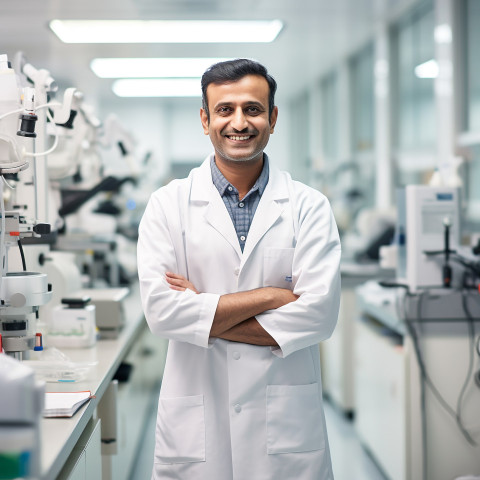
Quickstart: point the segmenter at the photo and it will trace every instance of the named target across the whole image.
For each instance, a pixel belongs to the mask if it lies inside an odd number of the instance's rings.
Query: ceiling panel
[[[415,0],[245,0],[235,3],[218,0],[29,0],[0,0],[0,52],[12,55],[19,50],[24,51],[29,61],[36,66],[49,69],[63,87],[75,86],[85,91],[87,95],[113,99],[114,95],[110,89],[112,81],[108,79],[97,79],[90,70],[89,63],[95,57],[123,57],[127,56],[150,57],[156,56],[203,57],[245,57],[254,58],[266,64],[279,82],[279,95],[285,98],[291,97],[313,82],[341,56],[362,46],[373,32],[376,22],[394,8],[410,3]],[[188,45],[184,44],[132,45],[82,45],[64,44],[48,29],[48,23],[52,18],[71,19],[266,19],[279,18],[285,22],[285,27],[273,44],[242,44]]]

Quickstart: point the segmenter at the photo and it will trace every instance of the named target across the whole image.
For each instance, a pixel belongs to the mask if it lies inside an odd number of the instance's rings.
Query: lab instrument
[[[408,185],[398,192],[398,212],[397,225],[398,253],[397,276],[398,282],[406,284],[412,293],[422,288],[443,286],[444,282],[445,249],[447,252],[447,261],[450,250],[457,250],[460,244],[461,223],[459,189],[448,187],[435,187],[420,185]],[[450,278],[450,283],[459,279]],[[445,244],[446,234],[448,239],[446,248]],[[446,224],[448,224],[448,235],[446,231]]]
[[[36,478],[40,469],[40,419],[43,408],[45,384],[35,379],[34,371],[20,362],[6,355],[0,354],[0,413],[0,478],[5,479],[31,479]]]

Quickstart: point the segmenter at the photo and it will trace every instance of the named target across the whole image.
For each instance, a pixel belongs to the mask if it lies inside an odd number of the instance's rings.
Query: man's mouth
[[[252,135],[224,135],[228,138],[235,141],[245,141],[250,139],[251,137],[252,139]]]

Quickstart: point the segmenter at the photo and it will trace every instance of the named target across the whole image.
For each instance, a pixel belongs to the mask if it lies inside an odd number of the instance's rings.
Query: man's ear
[[[278,116],[278,107],[275,106],[270,116],[270,134],[273,134],[274,132],[274,128],[276,124]]]
[[[200,110],[200,116],[202,125],[204,130],[204,134],[207,135],[209,135],[209,125],[208,116],[206,112],[202,107]]]

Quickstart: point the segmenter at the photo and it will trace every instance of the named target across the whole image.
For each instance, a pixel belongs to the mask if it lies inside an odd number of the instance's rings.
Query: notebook
[[[43,413],[43,417],[47,418],[52,417],[72,417],[79,408],[91,398],[93,398],[90,391],[82,391],[78,392],[45,392],[45,404]]]

